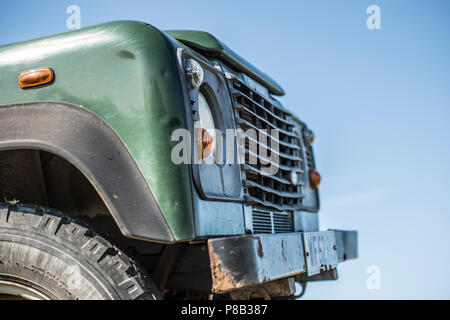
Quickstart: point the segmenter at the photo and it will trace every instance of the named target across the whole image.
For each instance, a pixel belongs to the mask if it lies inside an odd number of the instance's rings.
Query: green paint
[[[11,45],[0,47],[0,105],[36,101],[56,101],[81,105],[93,112],[108,123],[122,139],[142,172],[177,240],[195,238],[194,233],[191,174],[189,165],[174,166],[170,158],[173,144],[170,140],[171,132],[177,128],[186,128],[186,114],[183,90],[177,64],[176,51],[179,45],[164,33],[147,24],[129,21],[118,21],[104,24],[62,34]],[[40,67],[52,67],[55,72],[55,80],[52,85],[24,90],[20,89],[17,83],[17,77],[20,72]]]
[[[240,71],[247,74],[268,88],[271,93],[278,95],[284,95],[285,93],[282,87],[278,84],[266,74],[262,72],[237,54],[215,37],[209,33],[201,31],[187,30],[171,30],[165,32],[179,41],[200,51],[201,53],[205,52],[214,57],[218,57],[226,61]]]

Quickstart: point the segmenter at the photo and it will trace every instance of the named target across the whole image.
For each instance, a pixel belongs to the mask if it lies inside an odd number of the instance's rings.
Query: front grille
[[[280,211],[297,210],[301,208],[304,196],[303,189],[305,184],[304,161],[301,146],[296,129],[296,124],[290,119],[291,115],[273,100],[265,97],[253,90],[241,80],[233,76],[228,76],[229,86],[231,92],[237,127],[245,131],[251,129],[268,136],[266,145],[253,137],[245,136],[245,145],[240,145],[245,155],[246,162],[242,164],[243,182],[246,202],[255,206],[262,206]],[[279,164],[273,163],[271,164],[278,167],[278,172],[273,175],[267,175],[261,170],[262,166],[267,165],[265,161],[270,160],[260,155],[260,150],[267,151],[269,158],[271,152],[277,152],[269,146],[276,141],[279,146]],[[291,181],[291,172],[297,172],[298,178],[298,184],[294,185]],[[258,151],[256,155],[249,147],[249,141],[256,143]],[[278,140],[269,133],[273,129],[277,129],[279,133]],[[257,160],[254,164],[249,163],[250,155]]]
[[[253,209],[252,217],[253,221],[253,233],[284,233],[293,231],[292,214],[289,212],[274,212],[258,209]]]

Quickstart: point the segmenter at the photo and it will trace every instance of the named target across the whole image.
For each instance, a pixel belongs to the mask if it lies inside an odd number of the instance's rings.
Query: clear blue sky
[[[320,215],[321,228],[346,228],[359,230],[360,259],[339,266],[340,278],[337,282],[314,283],[310,285],[305,298],[354,298],[359,299],[450,298],[450,281],[446,277],[446,268],[450,263],[450,161],[450,1],[365,0],[317,1],[120,1],[0,1],[0,45],[65,31],[68,5],[75,4],[81,7],[82,27],[108,21],[128,19],[145,21],[161,29],[196,29],[211,31],[237,52],[279,81],[288,94],[281,101],[309,124],[316,134],[315,152],[323,182],[321,189],[322,209]],[[366,8],[373,3],[381,8],[381,30],[368,30],[366,26]],[[368,290],[366,268],[375,264],[381,269],[381,290]]]

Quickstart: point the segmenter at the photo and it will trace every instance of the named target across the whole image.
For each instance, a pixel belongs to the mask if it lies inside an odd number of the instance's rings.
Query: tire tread
[[[0,227],[12,227],[16,226],[24,230],[32,231],[44,234],[49,238],[56,237],[80,249],[82,258],[88,259],[91,264],[95,264],[99,269],[104,271],[114,282],[121,298],[126,300],[143,299],[158,300],[160,297],[157,290],[153,282],[143,269],[135,262],[105,238],[92,229],[89,225],[60,211],[35,205],[25,204],[13,204],[0,203]]]

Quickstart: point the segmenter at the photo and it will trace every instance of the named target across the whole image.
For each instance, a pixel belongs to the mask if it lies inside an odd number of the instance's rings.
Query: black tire
[[[159,299],[159,294],[153,282],[143,270],[139,268],[133,260],[95,232],[87,225],[63,213],[54,210],[32,205],[9,205],[0,203],[0,288],[28,288],[32,297],[34,293],[40,297],[49,299],[74,300],[106,300]]]

